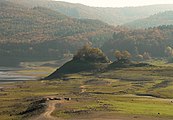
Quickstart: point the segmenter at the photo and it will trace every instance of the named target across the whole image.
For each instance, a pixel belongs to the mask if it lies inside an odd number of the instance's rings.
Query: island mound
[[[98,48],[92,48],[91,46],[87,45],[86,44],[83,48],[78,51],[76,55],[74,55],[73,59],[70,61],[66,63],[61,67],[51,74],[44,79],[51,80],[49,79],[54,79],[62,77],[67,74],[71,74],[81,72],[90,71],[88,72],[94,71],[98,71],[103,69],[107,67],[110,62],[109,60],[103,52]]]

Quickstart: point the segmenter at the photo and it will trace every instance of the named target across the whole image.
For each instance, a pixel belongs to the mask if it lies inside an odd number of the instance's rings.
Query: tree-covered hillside
[[[163,25],[165,26],[161,26],[153,28],[146,29],[130,30],[127,29],[126,31],[115,33],[113,35],[113,39],[106,41],[102,48],[107,55],[111,58],[113,59],[113,55],[115,50],[126,50],[130,52],[133,56],[133,58],[144,58],[148,59],[151,57],[167,57],[168,55],[166,51],[167,47],[170,47],[172,50],[173,44],[173,25],[168,25],[170,26]],[[172,52],[172,51],[173,50],[169,51]]]
[[[102,22],[97,20],[83,19],[77,19],[68,17],[58,12],[45,8],[41,7],[27,8],[25,6],[19,5],[9,2],[5,2],[1,1],[0,8],[0,50],[1,48],[0,54],[2,58],[0,62],[3,66],[7,60],[7,59],[11,61],[40,60],[49,60],[61,58],[64,56],[68,56],[72,53],[75,53],[75,51],[86,43],[93,44],[96,46],[101,46],[104,42],[104,40],[110,39],[111,35],[115,29],[115,28],[108,25]]]
[[[113,16],[115,22],[119,22],[117,19],[121,18],[120,21],[124,23],[123,19],[131,21],[131,18],[135,19],[137,18],[147,16],[146,12],[148,9],[152,11],[149,13],[154,13],[160,10],[171,9],[171,5],[167,5],[159,6],[152,8],[151,6],[147,7],[127,8],[97,8],[89,7],[77,4],[73,4],[61,2],[41,0],[37,0],[35,1],[31,0],[27,1],[15,0],[13,2],[10,0],[2,0],[0,3],[0,54],[1,58],[0,61],[0,65],[6,65],[10,63],[11,65],[15,65],[22,61],[30,61],[51,60],[55,60],[71,56],[80,48],[85,44],[91,44],[96,47],[102,48],[107,55],[112,58],[114,50],[127,50],[133,55],[144,56],[161,57],[165,57],[165,47],[173,47],[172,42],[172,26],[163,26],[156,28],[152,28],[144,30],[131,30],[124,28],[120,27],[116,27],[116,28],[98,20],[94,20],[98,15],[101,20],[103,16],[110,20],[108,16]],[[70,14],[70,8],[73,8],[78,11],[78,6],[82,6],[79,13],[80,17],[76,18],[93,18],[91,19],[77,19],[68,16],[72,16],[62,12],[65,11]],[[168,12],[165,18],[170,17],[171,12]],[[88,17],[86,17],[84,13],[88,14]],[[126,17],[121,17],[122,13]],[[159,14],[157,14],[152,17],[159,16]],[[92,12],[94,8],[95,12]],[[113,10],[119,10],[116,12]],[[140,14],[144,12],[144,15]],[[151,10],[155,8],[158,9]],[[127,17],[129,16],[132,18]]]
[[[27,7],[31,7],[40,6],[48,8],[54,10],[71,17],[83,19],[97,19],[112,25],[121,25],[126,23],[131,22],[135,20],[145,18],[157,13],[162,12],[169,10],[173,10],[173,5],[169,4],[165,5],[154,5],[137,7],[133,7],[117,8],[109,8],[91,7],[80,4],[75,4],[57,1],[47,0],[7,0],[10,1],[27,6]]]
[[[74,36],[74,35],[83,37],[83,40],[87,40],[87,35],[95,32],[100,33],[104,30],[109,29],[110,31],[111,27],[101,21],[95,20],[84,19],[84,20],[73,19],[59,13],[46,8],[38,7],[36,7],[28,9],[21,6],[16,5],[6,2],[1,2],[0,9],[0,14],[1,18],[0,22],[1,34],[1,41],[10,42],[42,42],[48,40],[54,40],[65,37],[69,37]],[[75,37],[74,40],[80,39],[79,37]],[[13,40],[10,39],[12,38]]]
[[[173,25],[173,11],[164,11],[166,12],[162,12],[151,16],[147,18],[138,20],[125,24],[125,26],[132,28],[144,28],[155,27],[163,25]]]

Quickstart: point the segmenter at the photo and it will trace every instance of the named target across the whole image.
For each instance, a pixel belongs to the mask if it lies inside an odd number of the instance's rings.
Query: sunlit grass
[[[39,98],[47,96],[70,97],[73,99],[61,106],[56,108],[52,115],[63,118],[73,118],[92,113],[97,112],[103,111],[105,114],[110,111],[116,114],[137,115],[151,116],[158,117],[169,117],[173,118],[173,104],[171,101],[173,98],[172,90],[173,92],[173,67],[169,66],[163,67],[152,67],[132,68],[128,68],[116,70],[108,71],[100,73],[95,74],[87,73],[82,73],[72,74],[66,75],[64,82],[62,79],[58,79],[47,81],[42,80],[38,81],[19,82],[12,84],[0,85],[7,87],[7,88],[0,92],[0,118],[9,120],[12,119],[20,120],[22,116],[17,114],[25,110],[26,110],[30,103]],[[40,72],[45,71],[47,72],[37,76],[46,76],[49,71],[51,73],[54,68],[39,67],[33,70],[29,70],[19,71],[19,73],[24,74],[32,74],[35,72]],[[85,93],[81,93],[81,85],[85,89]]]

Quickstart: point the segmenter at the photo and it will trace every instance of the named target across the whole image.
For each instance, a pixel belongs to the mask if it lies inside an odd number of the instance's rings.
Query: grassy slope
[[[55,95],[61,97],[71,97],[73,101],[70,101],[57,108],[53,113],[54,116],[65,118],[78,118],[90,116],[97,117],[98,113],[104,114],[103,118],[108,117],[111,113],[110,117],[131,115],[129,116],[138,116],[143,117],[147,116],[153,118],[151,119],[162,118],[164,120],[168,118],[173,118],[173,103],[171,103],[171,99],[173,99],[173,96],[171,92],[173,89],[173,80],[172,76],[173,66],[167,66],[135,68],[127,68],[95,74],[87,73],[83,73],[67,75],[66,77],[72,80],[66,81],[59,80],[49,81],[40,81],[17,83],[9,85],[0,85],[9,87],[0,92],[0,102],[4,104],[0,105],[1,110],[0,115],[2,119],[20,119],[22,116],[16,114],[27,109],[28,105],[39,97],[42,97],[50,95]],[[81,93],[82,89],[85,89],[85,92]],[[50,73],[53,71],[51,69]],[[157,96],[158,98],[152,96]],[[83,88],[80,87],[83,86]]]
[[[45,78],[45,79],[49,80],[59,78],[64,76],[65,75],[70,74],[77,73],[85,71],[85,72],[88,71],[86,72],[91,71],[98,71],[99,69],[103,69],[110,63],[95,63],[84,61],[76,60],[72,60],[66,63],[62,66],[59,68],[54,72]]]

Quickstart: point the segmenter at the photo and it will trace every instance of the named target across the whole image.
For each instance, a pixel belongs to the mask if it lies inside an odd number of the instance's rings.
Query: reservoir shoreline
[[[26,68],[14,68],[4,67],[0,67],[0,84],[11,83],[17,82],[24,81],[36,80],[36,77],[32,76],[22,75],[23,74],[18,74],[17,71],[25,69]]]

